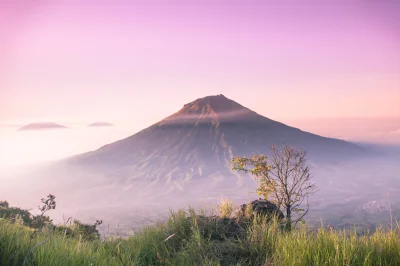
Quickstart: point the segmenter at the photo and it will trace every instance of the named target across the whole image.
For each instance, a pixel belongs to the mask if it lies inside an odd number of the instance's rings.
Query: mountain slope
[[[183,189],[183,186],[193,185],[198,181],[206,178],[211,186],[225,187],[238,185],[243,180],[230,172],[230,162],[233,156],[242,155],[250,156],[256,153],[267,153],[271,144],[279,145],[283,143],[295,146],[307,150],[310,160],[330,162],[361,155],[363,150],[356,145],[341,140],[326,138],[305,132],[259,115],[222,95],[217,95],[198,99],[186,105],[178,112],[147,128],[132,136],[104,146],[97,150],[72,157],[67,160],[69,165],[82,166],[99,171],[111,177],[115,182],[124,183],[138,188],[158,184],[162,184],[165,190]]]

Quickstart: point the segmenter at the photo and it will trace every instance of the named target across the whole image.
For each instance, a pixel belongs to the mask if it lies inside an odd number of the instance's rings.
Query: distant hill
[[[110,123],[106,122],[95,122],[87,126],[90,127],[113,127],[114,125]]]
[[[56,129],[66,129],[67,127],[62,125],[50,122],[46,122],[42,123],[32,123],[24,126],[16,130],[18,131],[22,131],[37,130]]]

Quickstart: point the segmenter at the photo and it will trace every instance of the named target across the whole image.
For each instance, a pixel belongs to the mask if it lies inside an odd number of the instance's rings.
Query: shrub
[[[8,202],[1,201],[0,204],[0,218],[8,219],[12,222],[19,221],[21,224],[21,220],[23,224],[27,226],[31,226],[32,224],[32,216],[28,210],[21,209],[16,207],[9,207],[9,206]]]

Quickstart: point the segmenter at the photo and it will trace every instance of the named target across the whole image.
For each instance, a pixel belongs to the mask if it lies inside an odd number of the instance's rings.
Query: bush
[[[96,223],[92,225],[88,224],[85,224],[77,220],[74,220],[73,224],[68,226],[63,225],[57,226],[53,226],[53,232],[57,232],[65,237],[79,239],[83,241],[93,241],[99,239],[100,239],[100,234],[96,227],[97,227],[97,225],[101,224],[101,221],[97,221]]]
[[[20,222],[22,221],[23,224],[27,226],[31,226],[33,221],[32,216],[28,210],[21,209],[16,207],[9,207],[9,206],[8,202],[4,201],[0,201],[0,218],[7,219],[13,222],[19,221]]]

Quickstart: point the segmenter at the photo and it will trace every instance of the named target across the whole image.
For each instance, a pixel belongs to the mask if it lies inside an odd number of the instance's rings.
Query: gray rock
[[[246,206],[250,205],[251,207],[252,216],[257,215],[255,214],[266,215],[276,215],[279,219],[283,219],[284,215],[281,210],[279,210],[278,206],[271,202],[267,200],[263,199],[259,198],[261,199],[255,200],[247,204],[244,204],[239,207],[238,214],[244,216],[246,216],[247,209],[248,207]]]

